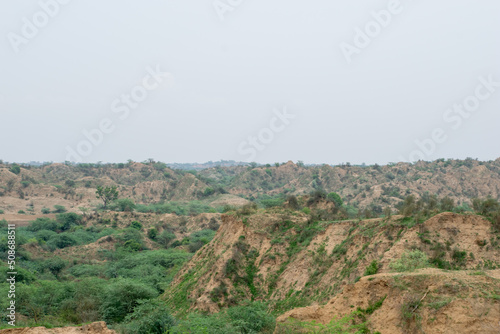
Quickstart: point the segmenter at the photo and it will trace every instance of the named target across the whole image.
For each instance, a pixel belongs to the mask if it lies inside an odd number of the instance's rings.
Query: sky
[[[499,157],[500,85],[499,0],[396,1],[266,0],[106,0],[24,0],[0,2],[0,159],[12,162],[46,161],[107,162],[143,161],[149,158],[165,162],[198,162],[228,160],[268,163],[302,160],[306,163],[378,163],[472,157],[490,161]]]

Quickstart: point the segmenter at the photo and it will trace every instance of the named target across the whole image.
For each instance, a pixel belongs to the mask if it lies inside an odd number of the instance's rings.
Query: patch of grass
[[[452,300],[452,298],[442,298],[444,299],[439,299],[432,302],[427,303],[427,306],[435,310],[438,310],[443,307],[449,304]]]
[[[368,304],[370,305],[365,309],[362,309],[358,307],[357,310],[358,311],[364,314],[370,315],[374,313],[375,311],[381,307],[383,303],[387,296],[386,294],[384,297],[372,304]]]

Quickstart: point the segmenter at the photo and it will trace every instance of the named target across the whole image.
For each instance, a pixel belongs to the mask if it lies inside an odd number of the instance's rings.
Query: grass
[[[447,305],[452,301],[452,298],[450,297],[446,298],[444,298],[436,300],[432,302],[427,303],[427,305],[426,306],[435,310],[438,310]]]

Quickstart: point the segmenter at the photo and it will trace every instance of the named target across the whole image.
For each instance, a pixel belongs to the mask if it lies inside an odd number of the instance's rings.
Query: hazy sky
[[[303,160],[307,163],[384,163],[405,160],[472,157],[487,160],[499,157],[500,125],[500,2],[496,0],[387,1],[277,0],[106,0],[35,0],[0,2],[0,158],[9,161],[49,161],[122,162],[128,159],[140,161],[150,158],[167,162],[201,162],[220,159],[244,161],[275,162]]]

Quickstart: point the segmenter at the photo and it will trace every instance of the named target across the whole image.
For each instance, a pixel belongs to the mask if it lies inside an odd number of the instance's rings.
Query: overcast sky
[[[500,90],[500,2],[496,0],[387,1],[277,0],[106,0],[51,0],[33,1],[23,0],[0,2],[0,159],[13,162],[42,161],[124,162],[128,159],[140,161],[150,158],[166,162],[201,162],[220,159],[269,163],[300,159],[307,163],[383,163],[407,160],[472,157],[487,160],[499,158]]]

